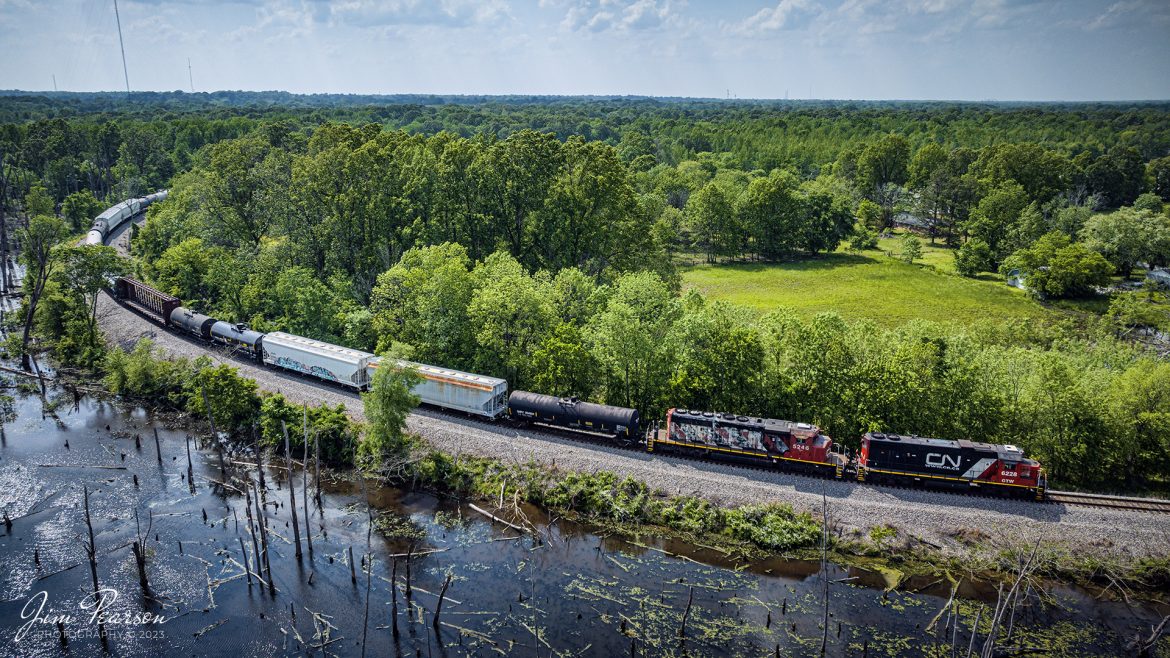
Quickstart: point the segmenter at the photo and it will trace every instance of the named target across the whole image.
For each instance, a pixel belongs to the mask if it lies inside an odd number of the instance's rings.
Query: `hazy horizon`
[[[732,0],[715,3],[674,0],[435,0],[207,0],[119,0],[130,86],[133,91],[285,91],[296,94],[414,95],[627,96],[759,100],[873,100],[1001,102],[1157,101],[1170,97],[1170,3],[1148,0],[1050,2],[1045,0],[903,0],[895,3],[872,0]],[[70,0],[50,6],[25,0],[0,0],[0,35],[9,53],[0,66],[0,88],[48,91],[59,91],[116,92],[126,89],[112,0]]]

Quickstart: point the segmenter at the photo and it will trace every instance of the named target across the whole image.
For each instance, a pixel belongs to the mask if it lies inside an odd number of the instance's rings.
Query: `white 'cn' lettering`
[[[926,456],[926,464],[931,467],[942,468],[952,470],[960,470],[960,459],[958,456],[935,453],[928,453]]]

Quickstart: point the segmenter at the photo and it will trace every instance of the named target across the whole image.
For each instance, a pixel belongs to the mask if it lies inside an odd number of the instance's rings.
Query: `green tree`
[[[204,282],[211,264],[211,255],[201,238],[189,238],[163,252],[153,264],[153,274],[152,278],[161,290],[168,293],[189,301],[205,301],[208,297]]]
[[[857,210],[857,217],[861,224],[874,231],[880,231],[884,228],[883,224],[881,207],[868,199],[863,199],[860,203]]]
[[[444,244],[408,250],[396,265],[379,276],[371,298],[370,308],[374,315],[373,325],[378,337],[378,351],[386,350],[395,342],[413,345],[419,360],[469,370],[474,364],[473,356],[475,339],[468,316],[468,308],[477,285],[477,279],[471,273],[471,262],[465,248],[457,244]]]
[[[1147,166],[1147,176],[1150,182],[1149,190],[1156,194],[1165,202],[1170,203],[1170,155],[1150,161]]]
[[[876,249],[878,244],[878,236],[866,223],[858,222],[854,226],[849,236],[849,242],[848,251],[855,253],[859,253],[865,250],[869,250]]]
[[[967,277],[974,277],[980,272],[992,270],[994,265],[990,248],[986,243],[978,239],[971,239],[966,242],[958,249],[953,252],[956,270],[961,275]]]
[[[561,396],[577,396],[587,400],[598,386],[598,374],[602,368],[590,351],[580,328],[570,323],[562,322],[540,344],[531,356],[532,382],[535,389],[550,395]]]
[[[1128,275],[1139,261],[1154,265],[1161,265],[1170,261],[1170,217],[1132,208],[1123,208],[1115,212],[1093,216],[1086,223],[1081,233],[1087,246],[1106,257],[1122,275]]]
[[[362,394],[364,414],[367,420],[366,432],[358,445],[357,458],[358,464],[368,469],[379,469],[386,475],[393,475],[387,468],[394,469],[410,450],[409,441],[404,432],[408,413],[419,404],[419,397],[410,392],[422,379],[414,369],[396,366],[396,357],[386,355],[373,376],[369,392]]]
[[[753,240],[756,252],[766,260],[777,260],[791,255],[799,248],[804,209],[798,191],[798,180],[790,171],[774,170],[769,176],[753,179],[749,184],[739,208],[740,222]]]
[[[733,308],[720,303],[708,304],[693,290],[684,301],[685,312],[674,325],[670,340],[676,345],[672,350],[677,356],[671,378],[671,400],[681,406],[744,414],[752,413],[757,407],[759,378],[764,360],[764,350],[758,331],[744,321]]]
[[[818,181],[812,181],[804,185],[806,192],[801,201],[802,222],[799,227],[798,240],[798,247],[811,255],[822,251],[829,252],[836,250],[843,239],[849,235],[853,219],[848,200],[828,190],[821,188]]]
[[[37,216],[55,216],[55,204],[53,199],[43,185],[37,184],[32,186],[24,198],[24,209],[27,216],[31,218]]]
[[[608,372],[605,398],[607,402],[639,409],[647,418],[663,411],[663,401],[674,360],[672,341],[667,340],[680,313],[678,301],[659,277],[651,273],[642,272],[625,275],[617,280],[605,309],[590,322],[587,330],[593,354]]]
[[[720,257],[729,258],[739,254],[743,243],[740,228],[731,198],[721,185],[713,181],[702,188],[691,197],[686,206],[688,218],[693,227],[697,245],[706,253],[708,262],[714,262]]]
[[[971,237],[979,239],[988,245],[993,257],[997,262],[1019,247],[1013,244],[1011,238],[1014,234],[1021,214],[1029,203],[1028,196],[1022,186],[1014,182],[1008,182],[989,191],[979,202],[971,214],[965,228]]]
[[[291,449],[296,456],[304,447],[305,419],[307,414],[309,441],[319,444],[321,458],[327,463],[342,466],[352,466],[356,439],[354,423],[349,420],[344,405],[331,406],[326,404],[306,408],[301,405],[290,404],[284,396],[278,393],[264,396],[261,401],[259,425],[261,441],[278,452],[283,452],[284,438],[282,423],[288,428]],[[311,445],[310,454],[317,448]]]
[[[24,324],[19,349],[22,359],[23,367],[27,370],[32,369],[28,349],[38,305],[47,284],[60,263],[60,251],[54,248],[68,236],[68,229],[63,221],[56,217],[45,215],[38,215],[31,218],[27,226],[19,230],[18,234],[22,247],[20,260],[25,269],[25,274],[22,284],[23,294]]]
[[[104,352],[104,345],[98,328],[97,303],[100,292],[111,285],[113,278],[127,271],[126,263],[112,247],[98,245],[79,247],[61,245],[57,247],[61,266],[53,275],[38,309],[38,325],[42,333],[54,339],[56,354],[66,363],[87,366],[95,364]]]
[[[93,221],[104,209],[101,203],[90,190],[84,190],[72,193],[65,197],[62,204],[62,215],[69,224],[72,231],[76,232],[86,228],[91,225]]]
[[[1155,326],[1166,320],[1165,313],[1157,311],[1148,298],[1147,294],[1139,291],[1116,292],[1110,301],[1105,317],[1115,329],[1119,336],[1126,336],[1135,328]]]
[[[555,317],[547,289],[524,271],[520,263],[505,252],[497,252],[476,268],[474,274],[479,284],[467,308],[469,324],[478,348],[477,371],[506,377],[515,388],[524,388],[530,376],[531,354],[543,340]]]
[[[1138,196],[1132,207],[1136,210],[1141,211],[1147,211],[1156,214],[1160,214],[1163,212],[1165,205],[1162,200],[1157,194],[1151,192],[1147,192]]]
[[[921,240],[911,233],[907,232],[901,239],[901,259],[907,263],[911,263],[922,257],[922,247]]]
[[[291,161],[288,153],[271,145],[268,141],[258,137],[250,137],[217,143],[210,148],[202,205],[207,219],[208,237],[214,236],[214,243],[234,248],[243,245],[256,247],[288,209],[291,174]]]
[[[1099,254],[1078,243],[1071,243],[1064,233],[1055,232],[1043,236],[1030,247],[1014,252],[1001,266],[1001,271],[1006,272],[1016,268],[1025,275],[1028,288],[1036,293],[1056,298],[1084,296],[1092,292],[1093,286],[1104,285],[1114,271],[1112,266]]]
[[[621,271],[635,269],[641,256],[648,250],[650,219],[639,212],[628,170],[623,166],[614,148],[599,142],[587,142],[579,137],[572,137],[562,146],[563,167],[549,188],[544,208],[533,219],[534,240],[531,247],[536,258],[530,261],[532,269],[543,268],[554,272],[565,267],[577,267],[596,276],[610,269]]]
[[[1091,193],[1096,195],[1101,205],[1107,208],[1114,208],[1131,204],[1141,192],[1145,182],[1146,166],[1140,155],[1135,149],[1127,147],[1114,147],[1106,154],[1096,159],[1085,171]]]
[[[909,142],[903,136],[891,134],[866,145],[857,158],[857,182],[863,195],[878,205],[882,210],[882,222],[879,228],[884,229],[891,225],[894,208],[901,196],[902,188],[909,178],[910,150]]]
[[[260,400],[257,394],[257,384],[252,380],[241,376],[235,367],[225,364],[203,367],[187,382],[186,389],[187,400],[186,408],[189,413],[200,419],[207,418],[208,411],[205,399],[210,405],[211,414],[217,430],[236,438],[247,436],[258,419]]]
[[[294,266],[283,270],[278,275],[275,286],[271,292],[274,303],[274,320],[289,331],[293,333],[323,340],[331,340],[335,338],[333,330],[335,305],[331,291],[308,268]]]

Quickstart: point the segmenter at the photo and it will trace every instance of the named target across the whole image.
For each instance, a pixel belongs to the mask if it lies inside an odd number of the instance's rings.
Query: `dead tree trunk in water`
[[[97,573],[96,543],[92,525],[89,501],[88,488],[83,484],[84,513],[88,532],[88,542],[84,545],[90,566],[95,606],[95,610],[101,608],[101,596]],[[108,651],[108,640],[104,628],[104,623],[99,622],[98,626],[99,636],[104,650]]]
[[[212,439],[214,442],[221,469],[221,480],[226,483],[226,469],[222,447],[214,420],[205,385],[203,386],[201,392],[212,433]]]
[[[392,630],[393,638],[397,641],[400,635],[398,625],[397,576],[397,558],[393,558],[392,567],[391,587],[392,599]]]
[[[313,555],[311,522],[309,515],[309,499],[307,485],[309,436],[308,430],[307,407],[306,405],[304,440],[303,460],[302,469],[302,493],[303,515],[305,524],[306,542],[310,557]]]
[[[254,498],[257,509],[257,521],[260,531],[260,535],[262,547],[262,557],[264,570],[267,577],[270,593],[274,593],[275,589],[271,571],[266,522],[265,509],[266,505],[261,505],[261,496],[264,492],[262,487],[260,493]],[[260,475],[260,482],[263,483],[263,465],[258,463],[258,468]],[[257,452],[258,462],[261,455]]]
[[[252,505],[252,483],[250,475],[245,475],[246,515],[253,548],[253,567],[258,576],[262,569],[261,564],[259,543],[257,539],[255,527],[253,522]]]
[[[323,506],[321,501],[320,478],[319,468],[320,464],[320,442],[319,431],[314,436],[314,450],[315,454],[314,465],[315,491],[315,501],[321,516],[324,516]]]
[[[90,567],[93,589],[94,599],[95,603],[100,603],[99,583],[98,582],[95,538],[92,526],[88,490],[87,486],[83,485],[83,495],[85,519],[88,531],[88,542],[85,547]]]
[[[0,152],[0,272],[0,287],[6,295],[10,290],[12,285],[8,266],[9,260],[9,239],[7,227],[7,210],[9,199],[10,182],[5,164],[8,154]]]
[[[290,504],[290,512],[295,542],[295,555],[299,560],[302,556],[302,550],[299,529],[298,517],[295,499],[295,485],[293,475],[290,446],[288,431],[286,425],[283,420],[281,423],[284,436],[285,457],[286,465]]]
[[[195,488],[193,471],[193,467],[190,448],[190,436],[189,434],[185,436],[187,456],[188,465],[187,476],[190,491],[193,495],[195,492]]]
[[[137,534],[136,540],[132,545],[132,550],[134,555],[140,583],[144,597],[148,594],[150,589],[146,571],[146,545],[153,523],[153,512],[149,511],[149,521],[147,530],[144,535],[141,531],[138,511],[136,507],[135,512],[135,518]]]
[[[440,592],[433,621],[433,626],[436,633],[438,636],[440,629],[440,618],[442,606],[445,598],[445,595],[452,579],[451,573],[448,573]]]

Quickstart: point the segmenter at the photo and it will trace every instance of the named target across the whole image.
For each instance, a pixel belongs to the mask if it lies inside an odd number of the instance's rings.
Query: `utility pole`
[[[52,77],[54,92],[58,92],[57,82],[56,84],[55,74],[52,74]]]
[[[188,60],[189,80],[191,93],[194,93],[193,78],[192,72],[191,61],[188,56]]]
[[[126,62],[122,32],[120,22],[120,15],[118,9],[117,0],[114,0],[114,4],[117,26],[125,79],[127,95],[130,95],[130,87],[128,77],[128,70]]]

